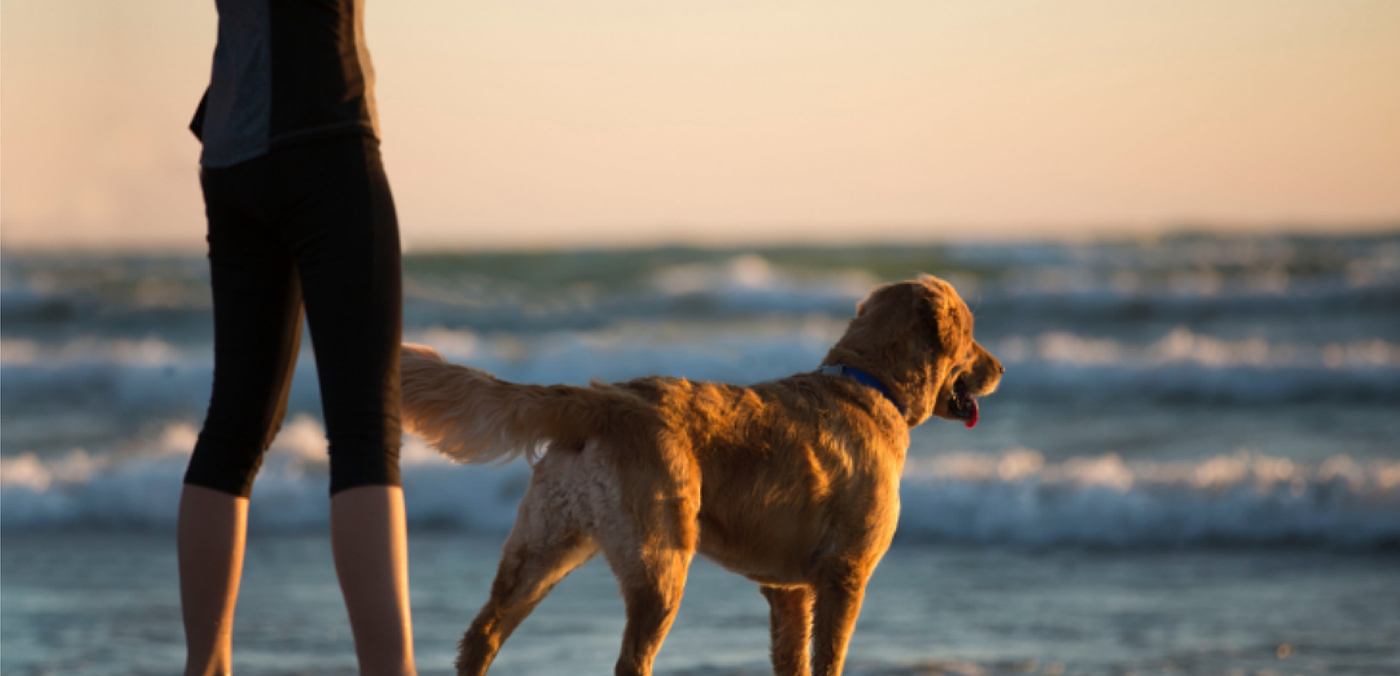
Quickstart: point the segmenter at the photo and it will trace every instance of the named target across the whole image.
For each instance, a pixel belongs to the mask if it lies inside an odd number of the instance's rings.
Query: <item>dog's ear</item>
[[[892,311],[902,311],[909,307],[909,301],[920,293],[919,284],[911,281],[884,284],[875,288],[862,300],[857,303],[856,317],[864,317],[868,312],[875,311],[888,313]]]
[[[888,354],[903,354],[902,359],[914,363],[946,354],[952,356],[947,346],[955,346],[956,328],[948,329],[952,323],[947,317],[957,309],[948,306],[941,281],[931,277],[893,283],[878,287],[857,306],[857,315],[847,336],[870,351]]]
[[[894,316],[906,313],[910,305],[911,294],[915,292],[914,285],[908,281],[882,285],[873,290],[866,298],[857,304],[856,318],[865,318],[868,313],[870,317],[865,321],[875,321],[887,330],[891,328],[890,323]]]
[[[956,359],[961,353],[971,333],[971,328],[968,324],[969,320],[955,291],[947,282],[927,274],[921,274],[917,280],[919,286],[922,306],[919,311],[928,319],[931,330],[934,348],[944,356]]]

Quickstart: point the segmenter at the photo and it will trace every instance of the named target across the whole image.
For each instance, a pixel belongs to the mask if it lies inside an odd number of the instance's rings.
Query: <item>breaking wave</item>
[[[1035,451],[1015,450],[1000,454],[955,453],[910,460],[902,482],[902,514],[897,543],[908,545],[936,542],[1019,547],[1089,546],[1108,547],[1286,546],[1364,549],[1400,546],[1400,460],[1359,463],[1338,455],[1315,466],[1246,451],[1192,463],[1125,462],[1117,456],[1079,457],[1049,464]],[[0,462],[0,523],[6,529],[94,528],[122,530],[173,529],[183,473],[196,432],[189,424],[171,424],[143,455],[121,459],[90,456],[81,451],[45,461],[29,453]],[[410,525],[499,534],[508,531],[529,478],[529,467],[519,462],[496,469],[451,464],[414,437],[404,446],[402,467]],[[249,513],[254,531],[290,531],[325,528],[328,518],[325,439],[319,422],[299,416],[279,436],[257,482]]]
[[[1141,343],[1062,332],[1010,337],[983,342],[1009,366],[998,399],[1053,397],[1055,401],[1203,401],[1246,404],[1327,401],[1382,403],[1400,401],[1400,345],[1377,338],[1320,344],[1255,339],[1225,340],[1179,327],[1152,341]],[[703,323],[626,324],[594,331],[565,331],[542,335],[480,334],[469,330],[434,327],[408,332],[405,340],[431,345],[453,361],[470,364],[515,382],[584,384],[595,377],[614,382],[652,374],[745,384],[812,370],[843,330],[845,322],[814,314],[803,318],[746,323],[742,332]],[[83,338],[46,345],[27,339],[0,339],[1,388],[6,404],[17,411],[47,403],[72,407],[102,394],[95,406],[145,417],[152,413],[197,415],[207,400],[212,378],[212,350],[206,346],[183,347],[153,338],[138,341]],[[291,393],[292,411],[318,409],[318,393],[310,350],[304,350]]]
[[[1037,452],[1020,450],[999,455],[951,454],[909,464],[904,475],[900,538],[905,541],[939,541],[1030,546],[1183,547],[1206,545],[1306,545],[1349,548],[1400,546],[1400,461],[1374,461],[1365,465],[1337,455],[1315,466],[1246,451],[1193,463],[1125,463],[1117,454],[1074,458],[1048,465]]]

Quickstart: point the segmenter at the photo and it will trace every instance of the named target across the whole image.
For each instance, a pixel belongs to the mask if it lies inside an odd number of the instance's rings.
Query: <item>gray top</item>
[[[211,81],[190,128],[203,143],[200,164],[212,168],[229,166],[263,155],[286,144],[337,134],[358,133],[379,137],[373,94],[373,69],[363,36],[363,0],[216,0],[219,20]]]

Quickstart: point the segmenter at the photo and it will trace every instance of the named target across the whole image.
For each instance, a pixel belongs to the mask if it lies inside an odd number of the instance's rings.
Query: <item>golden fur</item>
[[[903,416],[879,391],[846,377],[808,372],[747,387],[656,377],[586,387],[521,385],[500,380],[482,371],[447,363],[429,347],[405,346],[402,373],[404,423],[448,456],[467,462],[501,462],[524,455],[535,466],[487,602],[461,641],[458,674],[484,674],[504,641],[559,580],[601,550],[619,580],[628,615],[617,674],[647,674],[681,600],[690,559],[697,552],[758,583],[771,608],[772,658],[777,674],[839,674],[869,576],[891,542],[899,514],[899,482],[911,428],[933,415],[968,420],[967,401],[997,388],[1003,366],[972,339],[973,315],[948,283],[924,275],[917,280],[881,286],[861,303],[848,329],[821,364],[856,367],[877,378],[906,410]]]

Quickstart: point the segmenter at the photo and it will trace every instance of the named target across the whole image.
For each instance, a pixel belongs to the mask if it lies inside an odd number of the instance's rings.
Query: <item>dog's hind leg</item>
[[[626,607],[627,621],[620,655],[614,672],[619,676],[650,676],[655,658],[679,608],[691,562],[698,542],[698,484],[671,479],[652,482],[637,482],[627,485],[629,500],[624,500],[625,507],[612,513],[614,520],[600,525],[599,538],[604,554],[619,583]]]
[[[759,589],[770,605],[771,657],[776,676],[810,676],[809,654],[812,620],[812,595],[810,589],[804,586],[794,587],[776,587],[764,585]]]
[[[644,541],[635,549],[626,552],[605,547],[605,554],[619,580],[626,608],[627,621],[620,655],[615,670],[616,676],[649,676],[652,672],[652,664],[679,607],[693,553],[691,549]]]
[[[597,543],[577,529],[550,530],[542,527],[537,514],[527,514],[530,497],[528,492],[517,522],[504,548],[503,556],[488,600],[460,642],[456,665],[458,676],[479,676],[485,673],[502,645],[552,588],[570,572],[590,559],[598,550]]]

